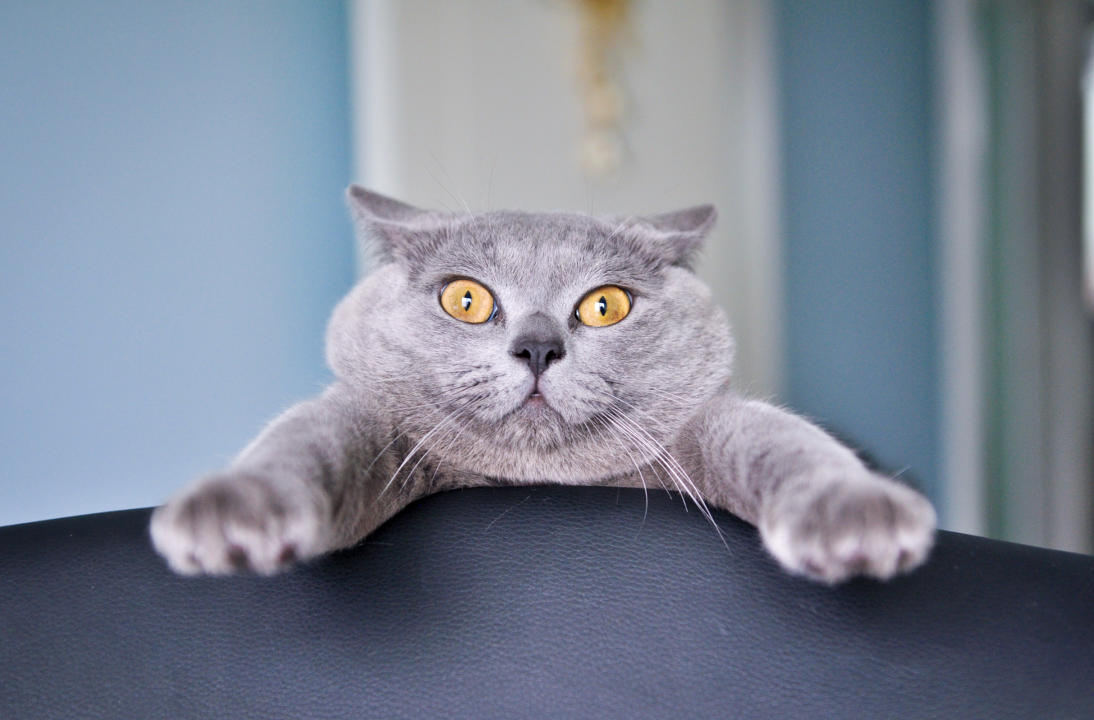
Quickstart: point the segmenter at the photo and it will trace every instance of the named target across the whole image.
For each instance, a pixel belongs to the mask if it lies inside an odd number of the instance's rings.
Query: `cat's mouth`
[[[539,380],[537,377],[528,395],[523,402],[521,407],[532,408],[546,408],[550,406],[540,386]]]

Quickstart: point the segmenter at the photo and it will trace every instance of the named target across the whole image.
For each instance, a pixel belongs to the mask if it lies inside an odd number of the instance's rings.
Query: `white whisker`
[[[658,451],[656,455],[661,462],[672,479],[682,487],[699,509],[701,513],[714,528],[720,540],[728,549],[728,545],[708,506],[703,498],[697,486],[673,455],[653,436],[635,421],[617,410],[613,409],[613,416],[621,423],[630,427],[632,431],[639,434],[648,441],[648,445],[654,447]],[[618,398],[614,398],[620,402],[625,402]]]
[[[637,471],[643,488],[645,505],[643,517],[643,527],[644,525],[648,514],[649,500],[647,483],[646,485],[644,474],[638,463],[627,448],[626,444],[620,442],[620,446],[631,461]],[[623,437],[627,437],[625,433]]]
[[[457,415],[462,412],[464,408],[458,408],[440,421],[430,430],[423,435],[407,454],[378,495],[382,496],[392,484],[399,473],[406,465],[426,440],[440,429],[450,420]]]

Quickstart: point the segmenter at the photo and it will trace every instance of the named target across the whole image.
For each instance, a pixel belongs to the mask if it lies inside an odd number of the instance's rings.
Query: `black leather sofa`
[[[1094,558],[941,532],[930,563],[915,573],[886,584],[860,580],[833,589],[787,576],[766,556],[752,527],[718,513],[728,549],[699,514],[662,492],[650,493],[647,510],[642,491],[597,488],[532,487],[467,490],[430,497],[405,510],[359,547],[272,578],[179,578],[169,573],[147,542],[148,510],[124,511],[0,528],[0,718],[714,717],[743,718],[1094,718]]]

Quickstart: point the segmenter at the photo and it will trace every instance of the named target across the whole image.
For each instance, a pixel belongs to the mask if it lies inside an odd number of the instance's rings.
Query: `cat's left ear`
[[[691,268],[692,263],[705,238],[717,220],[717,212],[713,205],[706,204],[657,215],[638,217],[630,227],[631,233],[638,236],[641,241],[663,257],[671,264]]]
[[[428,251],[436,239],[451,222],[449,214],[421,209],[356,185],[350,185],[345,194],[360,238],[376,251],[383,260],[412,262]]]

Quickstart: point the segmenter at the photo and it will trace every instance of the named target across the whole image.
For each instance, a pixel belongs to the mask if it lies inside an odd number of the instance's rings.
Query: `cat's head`
[[[375,252],[374,268],[337,307],[328,331],[327,360],[341,381],[360,390],[383,413],[431,448],[431,457],[470,471],[517,480],[585,480],[619,474],[649,460],[676,435],[696,410],[729,382],[732,348],[728,324],[689,265],[716,215],[709,205],[651,217],[599,218],[573,214],[498,212],[475,215],[421,210],[354,186],[347,195],[359,231]]]

